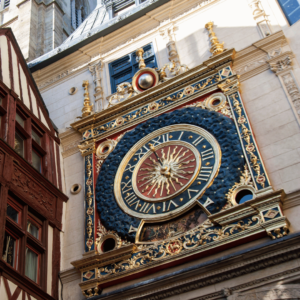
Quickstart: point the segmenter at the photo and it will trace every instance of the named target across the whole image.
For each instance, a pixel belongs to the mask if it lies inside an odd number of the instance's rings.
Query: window
[[[115,3],[114,3],[113,7],[114,17],[119,15],[124,12],[130,10],[134,5],[135,7],[135,0],[122,0]]]
[[[39,268],[39,254],[34,251],[28,247],[26,248],[25,267],[25,275],[29,278],[35,282],[38,282],[38,278],[39,278],[38,274]]]
[[[31,215],[28,215],[27,226],[27,232],[31,234],[31,235],[37,239],[41,239],[41,234],[42,222],[36,218]]]
[[[23,117],[20,116],[20,114],[16,113],[16,120],[24,129],[24,122],[25,122],[23,118]]]
[[[36,133],[33,129],[32,132],[32,138],[37,144],[41,146],[41,137],[37,134],[39,133]]]
[[[11,234],[6,231],[5,232],[3,248],[3,257],[2,255],[3,260],[7,263],[12,267],[16,269],[17,268],[18,252],[18,240]]]
[[[10,3],[10,0],[0,0],[0,11],[1,9],[5,9],[5,8],[9,7]]]
[[[300,0],[278,0],[279,3],[284,13],[290,24],[291,25],[298,21],[300,18]]]
[[[109,64],[110,75],[111,79],[111,87],[112,93],[116,93],[116,86],[124,82],[131,82],[134,75],[139,69],[138,65],[139,65],[135,51]],[[157,67],[157,65],[152,44],[150,44],[143,47],[144,51],[143,59],[145,59],[145,63],[147,67],[153,68]]]
[[[44,147],[43,138],[44,132],[38,127],[36,123],[23,113],[20,108],[17,108],[16,118],[15,141],[14,150],[21,156],[27,160],[31,162],[32,166],[41,173],[43,174],[43,169],[44,157],[46,154],[46,152],[43,147]]]
[[[15,151],[21,156],[24,157],[24,140],[18,132],[16,130],[15,137],[15,143],[14,147]]]
[[[15,222],[18,223],[19,219],[19,212],[13,207],[9,204],[7,204],[7,216]]]
[[[4,243],[3,245],[2,258],[6,263],[17,271],[22,275],[27,277],[31,280],[38,284],[41,282],[41,266],[47,263],[46,243],[47,241],[46,234],[42,234],[44,229],[48,227],[46,221],[33,210],[12,194],[10,193],[8,198],[7,209]]]
[[[4,120],[4,115],[6,114],[6,110],[5,108],[6,104],[6,100],[5,96],[0,93],[0,138],[3,138],[4,134],[4,128],[3,124]]]
[[[40,172],[42,172],[42,157],[37,153],[33,149],[32,154],[32,164],[34,168]]]

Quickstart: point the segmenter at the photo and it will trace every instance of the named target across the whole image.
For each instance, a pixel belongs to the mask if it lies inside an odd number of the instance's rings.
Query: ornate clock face
[[[166,220],[178,215],[192,207],[205,191],[212,183],[218,172],[221,160],[221,152],[219,144],[213,136],[205,130],[197,126],[185,124],[178,124],[165,127],[155,131],[143,138],[131,148],[122,161],[119,167],[115,178],[114,191],[117,202],[124,212],[135,217],[150,220]]]

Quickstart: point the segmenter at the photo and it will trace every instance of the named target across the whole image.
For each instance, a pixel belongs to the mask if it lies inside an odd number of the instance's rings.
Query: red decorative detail
[[[137,173],[136,185],[140,193],[146,197],[152,198],[153,200],[170,196],[170,197],[188,184],[193,175],[196,168],[196,158],[193,152],[189,149],[181,145],[170,145],[158,149],[156,153],[162,162],[162,166],[159,162],[155,154],[153,153],[144,161]],[[168,183],[162,184],[160,179],[167,179]],[[174,172],[174,170],[179,170],[179,172]]]
[[[261,184],[265,182],[266,180],[265,176],[263,175],[258,175],[256,178],[257,183]]]
[[[173,242],[170,242],[167,247],[167,249],[170,254],[174,254],[179,253],[182,247],[181,246],[179,242],[177,241]]]
[[[94,211],[93,208],[88,208],[87,210],[87,214],[90,215],[92,215]]]
[[[136,85],[136,88],[140,91],[145,91],[144,89],[140,88],[139,83],[138,85],[139,79],[142,75],[147,74],[151,75],[153,79],[153,83],[151,87],[148,88],[150,88],[156,85],[156,78],[153,73],[149,71],[144,71],[146,72],[141,72],[138,77],[137,77],[135,81]]]
[[[86,243],[86,245],[90,248],[93,244],[93,240],[92,239],[88,239]]]
[[[245,116],[240,116],[238,119],[238,123],[242,124],[246,122],[246,120]]]
[[[246,151],[248,152],[252,152],[255,151],[255,148],[253,144],[248,144],[246,147]]]

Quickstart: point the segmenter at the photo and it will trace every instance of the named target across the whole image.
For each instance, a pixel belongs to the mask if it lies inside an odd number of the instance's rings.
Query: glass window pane
[[[24,157],[24,141],[22,137],[16,132],[15,137],[15,143],[14,147],[16,152],[23,157]]]
[[[18,114],[16,114],[16,120],[23,128],[24,126],[24,121],[22,117]]]
[[[2,255],[3,260],[13,267],[17,266],[16,265],[16,240],[6,232],[5,233],[3,248],[3,257]]]
[[[37,143],[40,145],[41,145],[41,139],[39,135],[34,131],[32,129],[32,139]]]
[[[35,225],[29,220],[27,222],[27,231],[36,238],[39,239],[39,228]]]
[[[25,275],[29,278],[35,282],[37,282],[38,261],[38,255],[34,252],[28,248],[26,248],[26,254],[25,271]]]
[[[32,151],[32,164],[34,168],[40,172],[41,172],[41,157],[34,151]]]
[[[8,204],[7,207],[7,216],[11,219],[17,223],[18,223],[18,214],[19,214],[17,210],[16,210]]]

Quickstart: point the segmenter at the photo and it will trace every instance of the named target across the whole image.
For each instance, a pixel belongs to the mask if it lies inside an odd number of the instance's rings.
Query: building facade
[[[58,273],[60,269],[60,263],[61,251],[60,247],[63,207],[68,198],[62,191],[63,180],[60,160],[59,141],[57,129],[53,126],[44,103],[37,88],[14,36],[10,29],[0,29],[1,56],[0,97],[0,210],[1,217],[0,248],[3,250],[0,263],[0,291],[1,299],[58,299]]]
[[[66,203],[62,220],[60,276],[62,299],[283,299],[300,299],[299,239],[300,171],[300,89],[299,49],[300,5],[299,0],[131,0],[103,0],[88,11],[83,2],[76,4],[75,26],[51,48],[32,56],[28,65],[53,121],[59,129],[63,187],[70,200]]]
[[[0,3],[0,28],[11,27],[19,45],[26,60],[30,61],[52,50],[57,47],[80,25],[96,6],[96,0],[86,1],[86,0],[56,1],[34,1],[2,0]]]

